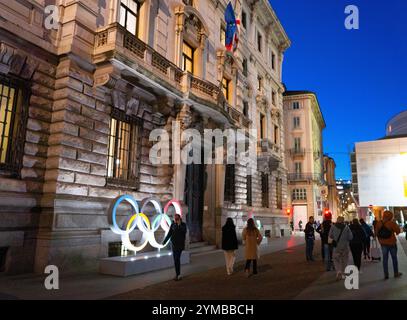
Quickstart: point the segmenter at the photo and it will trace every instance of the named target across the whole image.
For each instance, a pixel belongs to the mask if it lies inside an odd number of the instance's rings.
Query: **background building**
[[[324,197],[323,193],[327,194],[327,189],[324,180],[324,168],[322,144],[322,132],[325,127],[325,124],[316,95],[308,91],[286,91],[284,94],[284,120],[286,131],[285,135],[286,151],[286,156],[285,158],[288,171],[288,184],[289,202],[292,208],[294,225],[296,229],[300,220],[303,222],[307,221],[309,216],[315,216],[316,221],[320,220],[322,223],[322,215],[324,208]]]
[[[326,183],[327,190],[327,194],[325,196],[326,200],[325,204],[325,208],[332,212],[333,221],[335,221],[337,217],[341,215],[340,201],[336,183],[335,172],[336,165],[334,159],[324,154],[324,179]]]
[[[355,144],[355,152],[351,154],[352,175],[354,193],[355,191],[360,205],[359,214],[363,217],[368,216],[373,212],[376,217],[380,219],[382,211],[386,208],[391,208],[395,213],[395,218],[400,222],[405,220],[405,215],[407,211],[407,128],[405,124],[407,112],[405,111],[392,118],[386,125],[386,136],[378,140],[365,142],[359,142]]]
[[[130,194],[139,200],[153,196],[163,201],[174,197],[183,201],[188,212],[186,217],[191,242],[204,242],[219,246],[221,227],[227,216],[233,216],[240,232],[251,209],[262,224],[264,233],[276,236],[289,228],[286,214],[286,169],[284,161],[283,87],[281,83],[283,55],[290,42],[268,1],[264,0],[254,2],[236,1],[237,17],[241,19],[240,46],[234,55],[224,51],[225,28],[224,13],[227,1],[151,1],[122,0],[106,1],[55,1],[60,13],[58,29],[44,29],[45,6],[43,1],[17,1],[0,1],[0,129],[1,134],[0,183],[0,258],[2,271],[13,273],[42,271],[47,264],[59,265],[60,271],[94,269],[99,258],[120,253],[120,238],[109,229],[108,211],[113,199],[122,194]],[[180,121],[182,130],[193,128],[202,133],[205,128],[255,128],[259,130],[259,171],[249,176],[244,165],[153,165],[148,157],[152,143],[148,138],[152,129],[161,128],[171,134],[173,121]],[[126,216],[121,214],[120,222],[124,223]],[[142,235],[135,233],[134,242]]]

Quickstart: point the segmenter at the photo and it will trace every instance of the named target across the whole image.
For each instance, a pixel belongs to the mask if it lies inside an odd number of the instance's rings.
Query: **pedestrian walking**
[[[301,219],[298,224],[300,232],[302,232],[302,229],[303,223]]]
[[[403,230],[405,234],[406,239],[407,241],[407,221],[404,225]]]
[[[333,246],[333,258],[335,269],[337,273],[336,278],[338,280],[345,278],[344,271],[346,267],[348,262],[349,252],[349,243],[353,236],[351,231],[344,221],[344,217],[338,217],[337,222],[331,227],[329,235],[329,239]]]
[[[333,248],[332,244],[329,243],[328,240],[329,233],[332,226],[332,214],[333,213],[329,212],[325,214],[324,215],[323,222],[317,230],[317,231],[320,235],[321,239],[321,253],[324,264],[325,262],[326,271],[331,271],[333,268],[333,263],[332,258]]]
[[[181,256],[182,252],[185,248],[185,241],[187,230],[187,226],[182,220],[180,215],[175,214],[174,221],[170,227],[169,231],[163,242],[165,245],[171,239],[172,250],[174,262],[175,267],[176,275],[174,279],[176,281],[181,280]]]
[[[245,257],[246,261],[245,270],[247,276],[250,277],[250,266],[253,261],[253,274],[257,274],[258,245],[262,242],[262,237],[260,232],[255,225],[254,221],[251,217],[247,222],[247,226],[243,229],[242,238],[245,243]]]
[[[313,255],[313,251],[315,239],[314,219],[312,215],[309,219],[308,223],[307,223],[304,231],[305,235],[306,249],[306,260],[309,261],[314,261]]]
[[[358,269],[360,272],[361,264],[362,254],[365,241],[367,236],[358,219],[353,219],[352,223],[349,227],[352,233],[353,237],[351,241],[350,242],[350,247],[354,263],[354,264]]]
[[[294,224],[293,219],[292,221],[291,219],[290,226],[292,233],[294,232]]]
[[[359,221],[366,235],[366,237],[363,245],[363,249],[364,259],[367,260],[371,260],[370,248],[371,244],[371,238],[374,237],[374,234],[371,227],[361,218]]]
[[[233,222],[233,218],[228,217],[225,224],[222,228],[222,249],[224,250],[224,254],[225,258],[227,274],[230,275],[233,273],[233,269],[235,261],[236,255],[235,251],[238,249],[238,242],[236,232],[236,228]]]
[[[383,220],[376,223],[375,232],[378,238],[379,242],[381,246],[383,258],[383,267],[385,279],[389,279],[388,264],[388,259],[390,253],[393,265],[394,277],[398,278],[403,274],[398,271],[397,246],[397,240],[395,236],[401,232],[400,228],[393,220],[394,214],[390,211],[386,210],[383,214]]]

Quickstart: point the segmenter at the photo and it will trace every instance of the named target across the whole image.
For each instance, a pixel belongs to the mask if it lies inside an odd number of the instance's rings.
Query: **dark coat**
[[[165,244],[170,239],[171,239],[172,249],[176,251],[183,250],[185,249],[185,240],[187,231],[187,227],[185,223],[181,222],[179,226],[177,223],[173,222],[167,235],[163,243]]]
[[[238,248],[238,242],[236,233],[235,226],[231,225],[226,225],[222,227],[222,249],[225,250],[237,250]]]
[[[306,225],[304,232],[305,233],[305,237],[306,239],[310,239],[315,240],[315,230],[313,226],[314,225],[310,223],[309,221]]]
[[[328,244],[328,238],[330,230],[332,225],[332,221],[330,220],[324,220],[322,224],[318,227],[316,231],[320,234],[321,238],[321,242],[324,244]]]
[[[349,227],[353,235],[353,239],[350,241],[350,245],[362,245],[365,241],[367,236],[364,230],[361,225],[355,224],[351,224]]]

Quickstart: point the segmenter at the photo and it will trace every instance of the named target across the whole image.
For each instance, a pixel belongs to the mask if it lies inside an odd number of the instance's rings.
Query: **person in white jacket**
[[[340,280],[345,278],[344,272],[346,267],[348,263],[349,253],[349,242],[353,239],[353,235],[350,229],[344,222],[344,217],[338,217],[337,222],[331,227],[330,232],[328,237],[333,245],[333,260],[336,272],[337,272],[336,279]]]

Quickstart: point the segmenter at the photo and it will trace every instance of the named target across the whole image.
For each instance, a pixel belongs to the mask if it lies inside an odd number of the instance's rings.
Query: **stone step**
[[[205,253],[216,250],[216,246],[214,245],[202,245],[204,246],[199,246],[191,248],[191,246],[189,250],[189,251],[191,255],[195,255],[203,253]]]
[[[189,247],[192,249],[193,248],[201,247],[209,245],[208,242],[202,241],[200,242],[196,242],[190,243]]]

